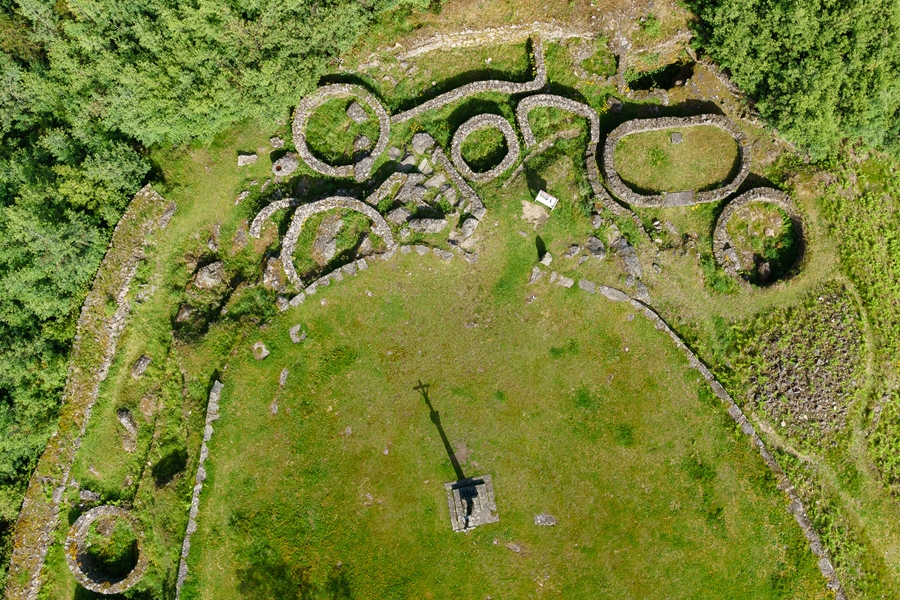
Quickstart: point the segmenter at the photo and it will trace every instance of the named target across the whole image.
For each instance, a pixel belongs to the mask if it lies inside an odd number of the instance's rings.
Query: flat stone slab
[[[456,532],[464,532],[481,525],[498,522],[499,518],[495,502],[491,474],[445,483],[452,528]]]
[[[355,123],[360,124],[365,123],[368,119],[368,115],[366,112],[358,102],[354,101],[350,105],[347,110],[347,114]]]
[[[674,144],[679,144],[683,142],[683,137],[682,133],[678,132],[673,132],[671,135],[671,143]]]

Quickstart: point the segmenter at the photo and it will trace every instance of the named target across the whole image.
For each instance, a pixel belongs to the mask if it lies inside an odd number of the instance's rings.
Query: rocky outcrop
[[[648,208],[688,206],[703,203],[720,201],[736,191],[749,173],[751,162],[751,154],[750,145],[744,134],[736,124],[726,117],[719,115],[705,114],[685,118],[667,117],[652,119],[638,119],[625,122],[610,133],[606,140],[603,158],[604,172],[607,184],[612,192],[622,200],[634,206]],[[637,193],[627,186],[619,176],[615,166],[615,150],[618,143],[625,136],[637,133],[705,125],[718,127],[729,133],[738,144],[741,164],[738,174],[732,181],[721,187],[704,192],[684,191],[651,195]]]
[[[482,114],[471,118],[462,124],[454,134],[451,143],[451,156],[454,164],[459,172],[468,179],[480,183],[486,183],[496,178],[512,166],[519,159],[519,145],[517,136],[511,124],[504,118],[498,115],[490,114]],[[507,147],[507,153],[503,160],[493,168],[483,173],[475,173],[464,160],[461,153],[461,147],[464,140],[474,132],[486,128],[497,128],[504,135]]]

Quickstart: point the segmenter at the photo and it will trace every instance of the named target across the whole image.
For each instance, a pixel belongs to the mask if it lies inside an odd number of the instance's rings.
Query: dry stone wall
[[[300,206],[301,200],[294,198],[283,198],[285,199],[275,200],[262,209],[256,216],[250,226],[248,233],[250,237],[259,238],[261,234],[262,228],[271,216],[276,212],[292,206]]]
[[[719,217],[714,231],[713,242],[713,251],[717,262],[730,275],[745,283],[738,271],[740,264],[736,263],[727,256],[726,250],[734,246],[728,234],[727,227],[728,223],[736,211],[752,202],[762,202],[774,204],[786,212],[789,216],[798,238],[800,249],[797,260],[788,272],[789,278],[802,260],[805,250],[805,231],[802,219],[789,195],[772,188],[755,188],[737,197],[728,204]]]
[[[440,95],[410,110],[394,115],[390,120],[395,124],[407,121],[431,110],[437,109],[451,103],[459,101],[468,96],[479,93],[490,92],[502,93],[510,95],[536,91],[546,86],[547,77],[542,44],[540,38],[534,38],[535,79],[529,82],[517,83],[495,80],[490,80],[470,83]]]
[[[208,403],[203,437],[201,445],[191,502],[187,527],[183,542],[176,582],[176,600],[180,599],[180,592],[188,574],[187,560],[189,553],[191,536],[196,531],[200,497],[204,482],[207,476],[204,464],[209,452],[207,445],[214,431],[212,424],[220,418],[219,411],[219,404],[221,397],[221,392],[224,386],[218,379],[211,389]]]
[[[132,587],[141,579],[149,563],[146,553],[141,551],[144,541],[144,535],[137,520],[125,509],[117,506],[105,505],[96,507],[82,514],[71,527],[66,539],[64,548],[67,565],[78,583],[87,589],[105,595],[122,593]],[[85,544],[92,524],[100,518],[117,518],[125,521],[130,525],[136,536],[138,547],[138,560],[133,570],[123,577],[110,577],[101,572],[93,570],[90,559],[87,555]]]
[[[603,159],[605,176],[608,186],[615,195],[629,204],[643,208],[650,208],[688,206],[703,203],[720,201],[736,191],[749,173],[751,161],[751,153],[750,146],[744,134],[734,122],[721,115],[706,114],[686,118],[668,117],[652,119],[638,119],[625,122],[610,133],[606,141]],[[619,176],[615,166],[615,149],[620,140],[625,136],[637,133],[703,125],[716,126],[728,132],[738,144],[740,153],[740,170],[736,177],[726,185],[716,189],[702,192],[686,191],[653,195],[640,194],[630,189]]]
[[[310,168],[322,174],[333,177],[354,177],[358,181],[365,181],[369,176],[375,160],[387,148],[391,121],[380,101],[359,85],[348,84],[336,84],[319,87],[314,94],[304,98],[296,109],[292,125],[293,139],[299,155]],[[356,164],[336,167],[323,162],[313,156],[306,142],[306,130],[310,116],[315,108],[332,98],[353,96],[370,107],[377,116],[380,127],[379,136],[375,146],[370,155],[359,160]]]
[[[53,535],[58,523],[59,507],[75,455],[97,397],[100,384],[106,377],[114,356],[117,343],[131,308],[128,292],[132,278],[144,257],[143,248],[147,236],[155,229],[165,227],[175,210],[175,203],[168,203],[148,185],[137,194],[115,229],[109,247],[82,308],[71,353],[67,380],[64,389],[57,431],[52,434],[29,483],[15,529],[13,549],[5,593],[6,600],[36,600],[41,584],[40,574],[47,550],[54,540]],[[116,311],[111,317],[107,316],[108,298],[115,298]]]
[[[318,213],[339,208],[360,212],[372,220],[374,224],[373,232],[382,238],[390,251],[394,250],[396,245],[388,224],[378,211],[367,204],[353,198],[344,196],[334,196],[315,202],[302,205],[295,211],[291,224],[282,242],[282,249],[280,257],[285,274],[290,282],[298,289],[303,289],[304,284],[297,274],[293,264],[292,256],[303,225],[307,219]]]
[[[408,50],[399,54],[397,58],[404,60],[437,50],[446,50],[487,45],[497,45],[521,42],[531,38],[538,37],[545,39],[563,40],[573,38],[592,39],[596,38],[598,34],[592,31],[568,27],[556,23],[539,22],[475,30],[466,29],[458,32],[435,34],[417,42]]]
[[[490,114],[482,114],[471,118],[461,125],[454,134],[451,143],[451,154],[452,160],[458,171],[468,179],[480,183],[486,183],[496,178],[513,165],[518,159],[520,153],[518,139],[512,125],[504,118],[498,115]],[[507,154],[497,166],[483,173],[475,173],[464,160],[461,153],[461,147],[464,140],[475,131],[486,128],[494,128],[499,129],[506,139],[507,149]]]

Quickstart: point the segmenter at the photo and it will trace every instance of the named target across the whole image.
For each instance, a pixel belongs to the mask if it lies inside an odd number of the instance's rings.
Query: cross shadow
[[[420,379],[417,384],[413,389],[421,394],[426,404],[430,411],[430,416],[440,435],[444,446],[454,470],[458,481],[466,479],[464,474],[441,424],[439,412],[434,409],[428,396],[430,384],[423,384]]]

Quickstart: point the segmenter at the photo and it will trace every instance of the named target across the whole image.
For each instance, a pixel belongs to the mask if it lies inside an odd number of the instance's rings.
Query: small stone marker
[[[269,139],[270,144],[273,149],[280,149],[284,147],[284,142],[279,136],[275,136]]]
[[[546,266],[550,265],[553,259],[552,255],[548,252],[545,252],[545,253],[542,258],[541,256],[540,263]]]
[[[539,266],[535,265],[529,278],[529,285],[533,284],[539,280],[543,275],[543,273]]]
[[[270,353],[267,349],[263,342],[260,341],[253,344],[252,349],[254,357],[258,362],[266,358]]]
[[[369,117],[366,112],[358,102],[354,101],[350,105],[347,110],[347,114],[356,124],[361,124],[367,121]]]
[[[258,155],[254,153],[255,154],[239,154],[237,160],[237,166],[240,167],[246,166],[254,164],[258,160]]]
[[[142,376],[151,362],[151,358],[147,356],[142,354],[133,365],[131,369],[131,376],[136,379]]]
[[[557,524],[557,519],[551,515],[546,513],[542,513],[534,516],[534,524],[542,526],[553,526]]]
[[[679,144],[683,142],[683,137],[681,132],[673,132],[671,135],[671,143],[674,144]]]
[[[280,374],[279,381],[279,385],[280,387],[284,387],[286,383],[288,375],[289,375],[289,371],[287,368],[283,368]]]
[[[458,532],[464,532],[481,525],[498,522],[499,518],[494,498],[494,494],[491,476],[485,475],[446,483],[445,486],[453,531]]]

